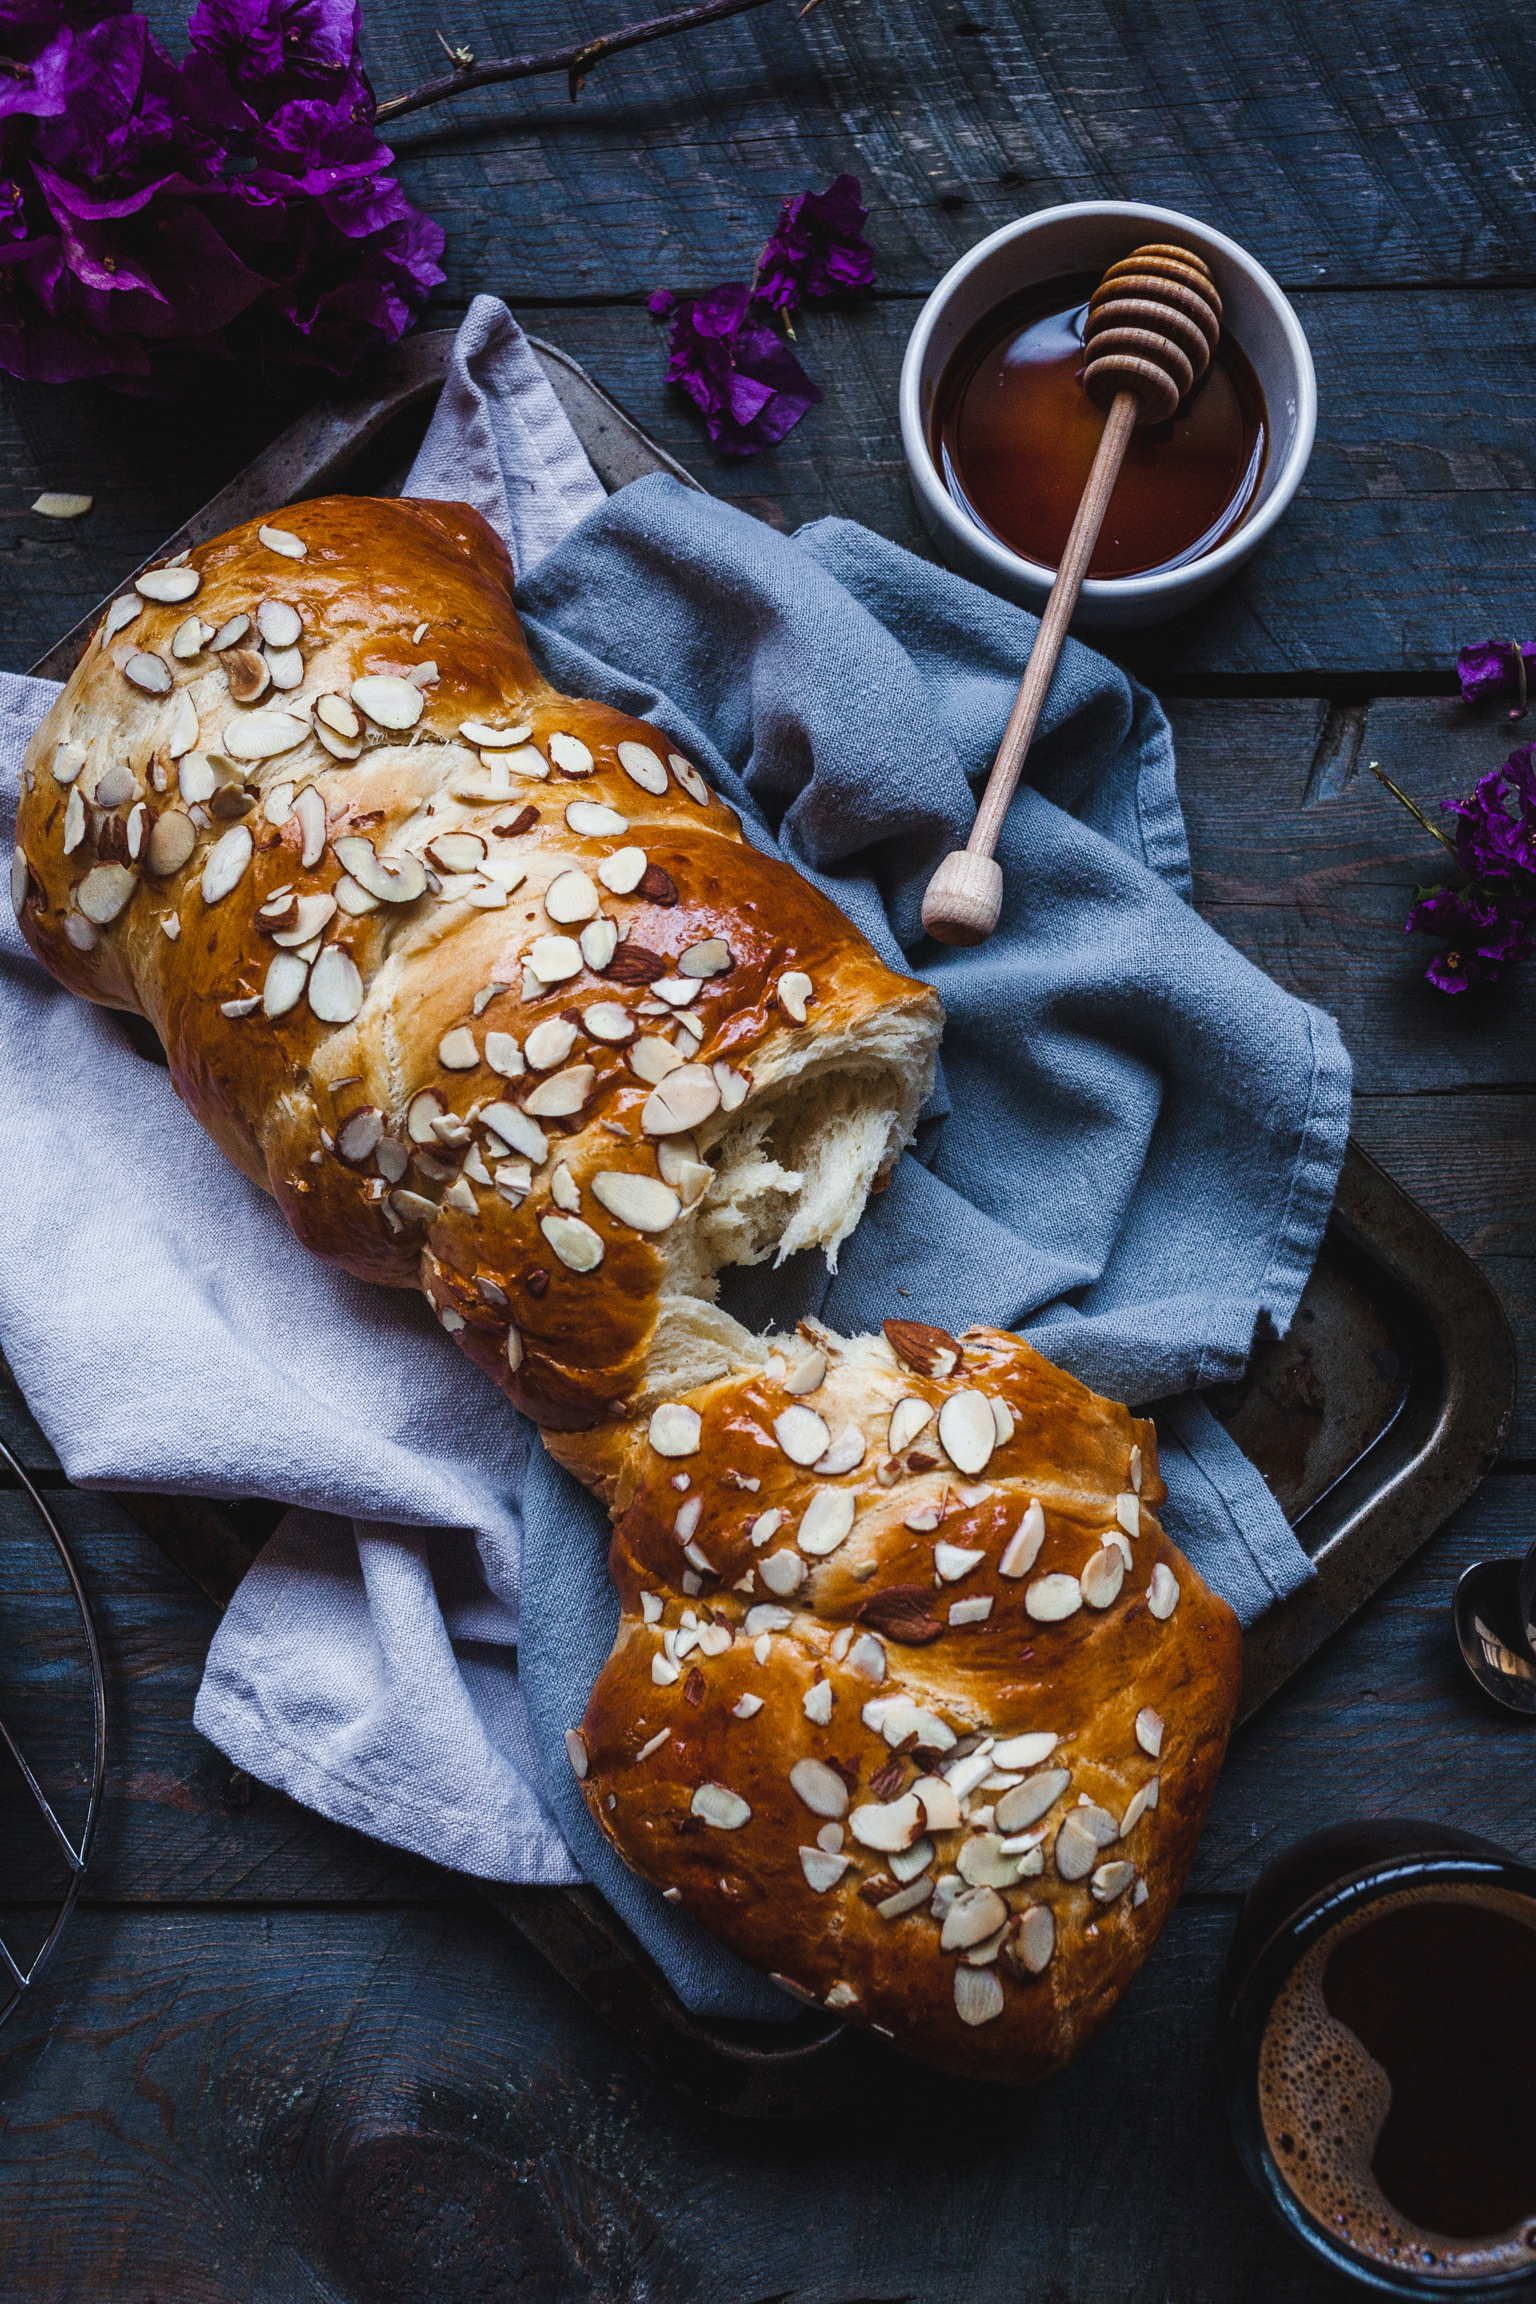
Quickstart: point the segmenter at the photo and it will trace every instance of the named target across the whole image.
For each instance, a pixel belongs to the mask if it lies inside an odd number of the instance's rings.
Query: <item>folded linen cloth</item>
[[[1036,621],[850,523],[823,519],[789,538],[660,476],[606,499],[524,339],[502,306],[481,297],[463,324],[449,382],[407,492],[469,498],[509,538],[533,652],[558,685],[652,718],[705,768],[755,840],[826,889],[890,961],[930,977],[948,1008],[943,1077],[910,1154],[829,1273],[816,1257],[726,1278],[725,1300],[756,1327],[814,1312],[847,1333],[905,1311],[957,1329],[978,1320],[1021,1329],[1054,1359],[1105,1391],[1158,1409],[1170,1532],[1249,1623],[1311,1572],[1266,1487],[1193,1393],[1241,1372],[1260,1316],[1287,1328],[1330,1208],[1349,1117],[1349,1065],[1331,1020],[1282,993],[1195,916],[1168,729],[1156,704],[1108,663],[1069,641],[1000,850],[1007,904],[996,937],[976,951],[943,951],[921,938],[920,898],[933,862],[966,834]],[[7,915],[0,929],[0,1041],[13,1091],[0,1117],[0,1154],[28,1188],[12,1198],[10,1254],[0,1265],[0,1341],[70,1477],[80,1484],[282,1498],[295,1504],[238,1591],[212,1645],[195,1719],[238,1764],[338,1820],[485,1878],[597,1882],[699,2013],[788,2015],[790,2004],[626,1871],[592,1828],[559,1749],[610,1646],[617,1611],[606,1577],[607,1523],[413,1298],[363,1287],[304,1255],[269,1202],[226,1164],[110,1016],[67,997],[34,965]],[[16,678],[0,684],[0,752],[13,771],[53,688]]]

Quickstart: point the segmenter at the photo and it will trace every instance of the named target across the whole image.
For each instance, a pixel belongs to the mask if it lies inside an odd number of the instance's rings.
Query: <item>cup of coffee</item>
[[[1261,1877],[1244,1904],[1223,1977],[1220,2050],[1227,2107],[1237,2149],[1254,2184],[1287,2229],[1315,2254],[1361,2286],[1398,2296],[1476,2298],[1536,2296],[1536,1872],[1490,1843],[1442,1825],[1374,1822],[1337,1826],[1296,1845]]]

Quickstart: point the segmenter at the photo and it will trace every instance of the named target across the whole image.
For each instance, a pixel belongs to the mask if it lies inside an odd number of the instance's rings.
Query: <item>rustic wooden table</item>
[[[1435,853],[1364,769],[1372,757],[1427,801],[1500,759],[1509,731],[1454,702],[1448,667],[1460,643],[1532,629],[1536,17],[1504,0],[1475,15],[1449,0],[1387,8],[975,0],[827,0],[803,22],[786,4],[616,62],[571,106],[559,81],[470,97],[401,125],[400,173],[449,233],[449,275],[428,324],[446,325],[485,288],[588,366],[709,487],[779,528],[838,513],[923,550],[898,451],[894,385],[905,336],[934,278],[979,235],[1017,214],[1074,197],[1140,197],[1191,211],[1242,240],[1292,293],[1317,357],[1322,421],[1306,488],[1276,538],[1217,600],[1122,650],[1171,706],[1202,911],[1261,966],[1338,1017],[1356,1063],[1358,1138],[1478,1259],[1507,1305],[1529,1379],[1536,1342],[1536,977],[1454,1003],[1427,991],[1400,919]],[[1106,2036],[1061,2080],[1009,2103],[901,2071],[858,2116],[770,2131],[701,2116],[650,2079],[461,1881],[326,1824],[231,1771],[190,1725],[213,1610],[109,1498],[72,1491],[14,1395],[2,1429],[49,1487],[83,1561],[110,1669],[112,1768],[97,1858],[46,1988],[0,2035],[0,2293],[20,2304],[276,2304],[527,2298],[530,2304],[800,2304],[1317,2297],[1336,2290],[1272,2231],[1229,2149],[1212,2071],[1214,1987],[1238,1899],[1265,1860],[1308,1829],[1362,1811],[1446,1818],[1536,1855],[1536,1746],[1472,1694],[1453,1655],[1445,1600],[1465,1561],[1527,1543],[1536,1525],[1536,1384],[1504,1456],[1473,1502],[1237,1738],[1183,1904]],[[312,380],[233,376],[177,409],[70,388],[3,393],[4,663],[21,669],[303,405]],[[859,310],[808,316],[800,349],[828,396],[777,453],[748,464],[717,459],[667,388],[646,291],[746,276],[783,196],[848,168],[863,180],[881,289]],[[42,1589],[16,1493],[0,1494],[0,1621],[20,1627],[21,1665],[46,1679],[68,1630]],[[484,53],[587,36],[625,11],[537,0],[516,15],[460,0],[442,29]],[[376,84],[386,94],[430,76],[436,18],[367,0]],[[27,510],[40,487],[93,493],[94,513],[63,529]]]

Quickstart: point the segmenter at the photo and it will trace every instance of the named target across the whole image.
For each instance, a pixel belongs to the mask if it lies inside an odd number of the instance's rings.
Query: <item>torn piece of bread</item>
[[[1011,2083],[1043,2077],[1070,2059],[1105,2022],[1174,1906],[1192,1857],[1233,1720],[1242,1668],[1237,1621],[1163,1534],[1154,1426],[1054,1368],[1018,1337],[981,1329],[956,1339],[914,1321],[888,1321],[884,1335],[843,1340],[812,1322],[755,1368],[658,1404],[648,1422],[547,1438],[551,1451],[609,1497],[616,1524],[609,1563],[623,1610],[614,1649],[566,1746],[593,1818],[626,1862],[734,1950],[789,1989],[945,2069]]]
[[[86,996],[144,1014],[162,1038],[178,1093],[239,1167],[276,1197],[301,1241],[364,1279],[426,1289],[446,1329],[545,1428],[582,1429],[763,1354],[713,1303],[719,1268],[818,1247],[832,1259],[910,1133],[930,1083],[943,1013],[931,988],[888,970],[839,910],[784,865],[757,852],[694,765],[651,725],[556,693],[534,670],[516,618],[506,550],[474,512],[451,504],[326,498],[253,522],[144,575],[109,611],[26,755],[13,890],[24,936],[51,971]]]

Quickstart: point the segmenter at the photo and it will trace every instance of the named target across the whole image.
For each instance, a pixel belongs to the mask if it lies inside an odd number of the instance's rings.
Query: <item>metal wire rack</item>
[[[104,1677],[98,1640],[82,1581],[64,1535],[31,1479],[10,1450],[0,1441],[0,1460],[30,1501],[46,1529],[67,1578],[80,1620],[89,1664],[93,1704],[93,1747],[89,1793],[83,1827],[77,1843],[65,1828],[4,1717],[0,1713],[0,1737],[64,1861],[68,1877],[58,1910],[44,1938],[23,1968],[0,1934],[0,1995],[0,2026],[6,2021],[42,1973],[74,1908],[88,1863],[101,1806],[106,1762],[106,1714]]]

